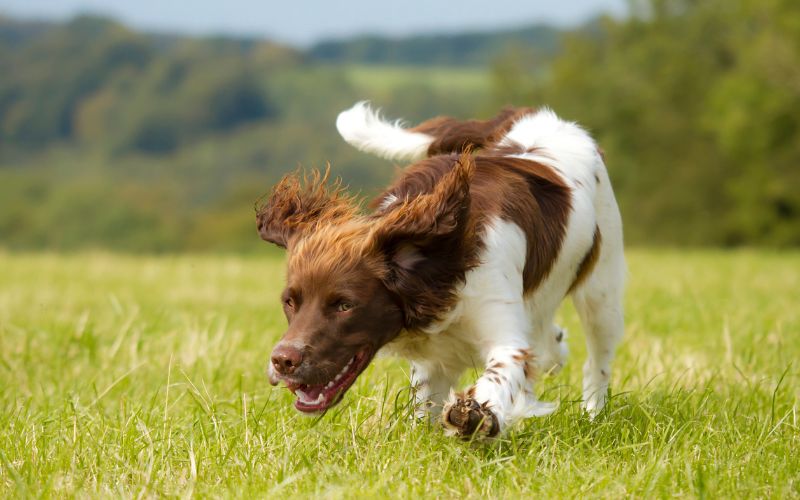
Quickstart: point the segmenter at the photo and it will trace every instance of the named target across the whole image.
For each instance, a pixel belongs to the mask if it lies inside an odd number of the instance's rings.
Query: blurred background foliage
[[[82,16],[62,25],[0,18],[0,246],[7,248],[68,250],[97,247],[126,251],[251,250],[262,248],[254,229],[252,203],[288,170],[332,164],[333,172],[367,196],[394,176],[393,164],[356,152],[339,139],[333,124],[338,111],[367,98],[391,116],[414,122],[442,113],[462,118],[488,117],[506,105],[546,105],[589,129],[601,143],[620,201],[629,243],[638,245],[755,246],[786,247],[800,245],[800,7],[796,0],[633,0],[628,19],[598,18],[576,29],[562,30],[542,25],[499,32],[393,38],[367,37],[323,42],[302,50],[257,39],[197,38],[139,33],[108,19]]]

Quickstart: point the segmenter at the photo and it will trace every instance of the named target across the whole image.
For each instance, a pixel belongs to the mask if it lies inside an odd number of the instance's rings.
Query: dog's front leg
[[[538,402],[533,394],[531,382],[532,372],[531,363],[533,356],[528,347],[497,346],[489,351],[486,370],[475,384],[462,393],[453,393],[445,404],[442,415],[443,423],[448,433],[462,436],[495,437],[520,418],[537,415],[542,415],[552,412],[556,406],[552,404]]]
[[[411,384],[414,392],[415,406],[415,417],[420,419],[437,415],[441,412],[445,400],[450,392],[456,377],[445,371],[439,364],[411,361]]]

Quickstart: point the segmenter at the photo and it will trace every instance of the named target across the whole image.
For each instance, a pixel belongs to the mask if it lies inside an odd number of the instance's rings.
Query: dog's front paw
[[[442,417],[443,424],[447,433],[467,439],[473,437],[496,437],[500,431],[500,427],[497,417],[488,407],[486,403],[480,404],[474,399],[461,394],[456,394],[444,407]]]

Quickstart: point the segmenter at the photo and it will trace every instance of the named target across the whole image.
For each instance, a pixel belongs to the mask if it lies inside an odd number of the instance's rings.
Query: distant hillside
[[[368,35],[339,40],[328,40],[317,43],[305,52],[308,59],[329,62],[356,64],[420,66],[438,65],[451,66],[486,66],[497,58],[511,51],[523,52],[528,55],[550,57],[556,54],[563,31],[548,25],[537,24],[520,28],[487,32],[469,32],[439,35],[414,35],[397,38],[374,35]],[[54,32],[66,27],[98,35],[111,26],[120,26],[115,21],[101,17],[87,16],[78,17],[66,24],[40,21],[23,21],[0,15],[0,47],[17,49],[38,41]],[[246,51],[267,41],[251,37],[218,37],[207,39]],[[156,48],[168,49],[189,38],[171,34],[141,34]]]
[[[5,68],[0,84],[0,146],[38,148],[58,141],[104,143],[116,149],[132,149],[153,153],[171,152],[194,136],[230,130],[250,122],[275,118],[278,112],[260,79],[265,68],[286,64],[301,57],[291,49],[269,43],[245,39],[193,38],[137,33],[112,20],[98,17],[82,16],[60,25],[0,19],[0,70]]]
[[[437,113],[472,117],[488,99],[490,80],[480,68],[410,68],[320,63],[297,49],[255,38],[196,37],[138,32],[106,17],[82,16],[59,24],[0,19],[0,248],[76,248],[95,246],[129,251],[260,247],[253,233],[252,204],[280,176],[299,165],[320,166],[331,160],[336,175],[365,192],[388,181],[394,171],[389,164],[355,151],[339,138],[334,126],[336,113],[362,99],[372,100],[393,115],[416,121]],[[457,75],[458,85],[449,84]]]
[[[359,152],[342,141],[333,126],[338,112],[359,100],[370,100],[390,117],[415,123],[435,115],[487,118],[506,105],[550,106],[566,119],[578,121],[594,134],[605,153],[625,222],[626,242],[639,244],[800,246],[800,54],[800,26],[795,0],[680,0],[676,2],[641,0],[646,15],[622,19],[603,17],[563,33],[545,26],[493,32],[328,41],[303,50],[257,38],[192,36],[139,32],[113,20],[85,15],[60,24],[0,19],[0,249],[70,249],[97,247],[133,251],[261,249],[253,228],[252,205],[281,176],[299,166],[323,166],[330,161],[334,175],[367,196],[393,176],[392,164]]]
[[[392,38],[377,36],[365,36],[338,41],[324,41],[313,46],[307,53],[314,59],[340,63],[420,65],[487,65],[499,56],[516,49],[532,56],[552,56],[557,52],[561,31],[549,25],[534,25],[529,27],[491,32],[481,32],[440,35],[419,35],[400,38]]]

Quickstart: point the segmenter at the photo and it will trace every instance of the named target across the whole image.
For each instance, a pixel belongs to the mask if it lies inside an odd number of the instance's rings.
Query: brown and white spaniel
[[[345,140],[359,149],[387,158],[413,161],[364,213],[337,182],[328,182],[328,174],[286,175],[256,211],[260,237],[288,250],[287,284],[281,297],[289,328],[273,350],[269,366],[270,382],[283,383],[297,396],[295,407],[302,412],[319,413],[335,405],[379,351],[410,359],[419,413],[440,415],[447,431],[462,436],[496,436],[519,419],[553,412],[557,404],[538,401],[532,385],[540,376],[558,371],[567,359],[564,332],[552,322],[562,299],[571,295],[585,330],[588,358],[584,366],[583,407],[594,417],[605,405],[612,359],[623,332],[622,298],[625,272],[621,220],[603,160],[595,141],[578,125],[561,120],[550,109],[510,109],[487,121],[435,118],[409,129],[383,119],[364,102],[338,115],[337,128]],[[486,367],[476,382],[462,393],[452,390],[465,368]]]

